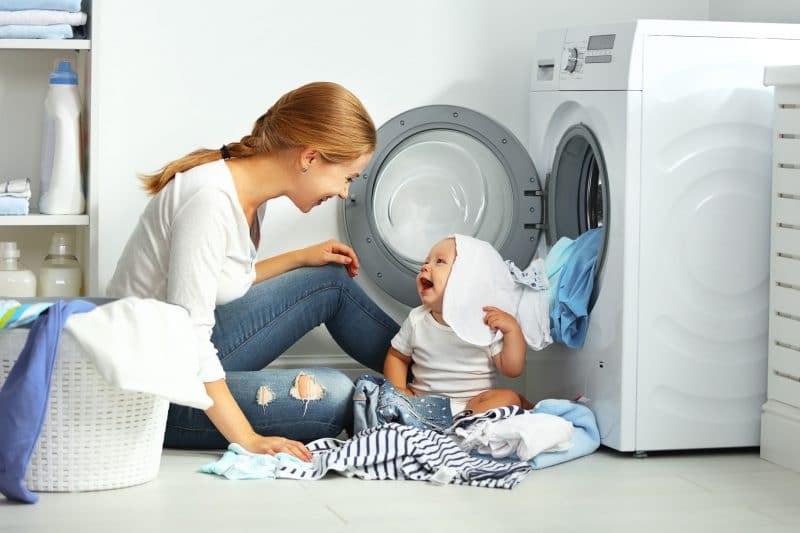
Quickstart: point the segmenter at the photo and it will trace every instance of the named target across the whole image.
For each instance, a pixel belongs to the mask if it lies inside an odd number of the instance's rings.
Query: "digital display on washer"
[[[590,36],[588,43],[587,50],[600,50],[613,49],[615,38],[615,34],[608,34],[604,35],[598,35]]]

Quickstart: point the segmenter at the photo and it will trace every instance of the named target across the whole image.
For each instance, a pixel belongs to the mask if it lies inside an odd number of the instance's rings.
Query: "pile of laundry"
[[[449,400],[436,397],[416,398],[390,393],[391,383],[380,378],[366,376],[357,382],[355,396],[355,435],[347,441],[329,438],[316,440],[306,446],[312,453],[312,462],[304,462],[285,454],[273,456],[249,453],[237,444],[231,444],[221,459],[200,468],[201,472],[218,475],[230,479],[319,479],[331,472],[367,480],[419,480],[441,485],[450,484],[512,489],[530,472],[590,454],[600,446],[600,436],[594,415],[585,405],[565,400],[542,400],[530,412],[515,406],[495,408],[484,413],[452,420],[448,406],[444,415],[439,411]],[[446,402],[440,406],[435,400]]]
[[[30,179],[18,179],[0,182],[0,215],[28,215],[29,209],[31,194],[31,186]]]
[[[81,11],[81,0],[0,0],[0,38],[9,39],[68,39],[82,36],[82,29],[87,20],[87,14]]]

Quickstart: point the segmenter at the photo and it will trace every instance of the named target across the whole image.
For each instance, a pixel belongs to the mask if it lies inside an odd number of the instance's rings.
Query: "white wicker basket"
[[[108,384],[100,375],[69,333],[63,332],[52,378],[46,419],[31,459],[25,479],[28,490],[62,492],[112,489],[140,484],[154,479],[158,473],[169,402],[153,395],[123,391]],[[29,329],[13,329],[0,332],[0,386],[4,383],[26,340]]]

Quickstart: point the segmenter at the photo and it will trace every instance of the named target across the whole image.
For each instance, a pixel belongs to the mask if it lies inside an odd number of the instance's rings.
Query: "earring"
[[[308,171],[308,167],[303,167],[302,169],[302,173],[306,173]]]

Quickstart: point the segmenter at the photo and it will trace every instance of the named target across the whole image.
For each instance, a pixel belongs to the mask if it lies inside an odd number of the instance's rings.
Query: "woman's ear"
[[[314,148],[306,147],[301,150],[300,157],[301,168],[308,168],[319,159],[319,154]]]

